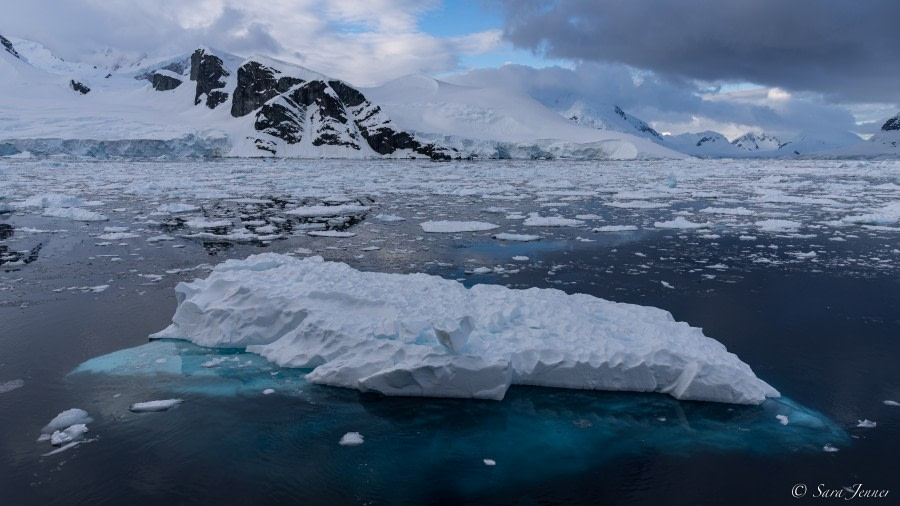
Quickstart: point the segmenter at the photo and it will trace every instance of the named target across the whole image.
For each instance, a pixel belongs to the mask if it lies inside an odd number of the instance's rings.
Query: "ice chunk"
[[[25,384],[24,380],[16,379],[17,380],[12,380],[0,383],[0,393],[6,393],[16,389],[21,388]]]
[[[59,446],[83,439],[83,435],[88,432],[87,424],[74,424],[61,431],[57,430],[51,435],[50,440],[51,444],[55,446]]]
[[[769,232],[786,232],[795,231],[801,227],[801,223],[794,221],[778,219],[768,219],[756,222],[756,226],[760,228],[761,230]]]
[[[313,369],[306,377],[308,382],[380,392],[387,395],[502,399],[512,383],[566,388],[666,392],[680,399],[756,404],[780,394],[755,376],[748,366],[699,329],[674,320],[669,313],[656,308],[616,303],[582,294],[571,295],[552,289],[515,290],[496,285],[477,285],[468,289],[457,282],[423,274],[408,275],[361,272],[341,263],[326,262],[320,257],[299,258],[266,252],[243,260],[229,260],[216,267],[207,278],[176,285],[178,304],[171,326],[150,337],[186,339],[200,345],[227,348],[243,347],[282,366]]]
[[[570,226],[578,226],[584,224],[584,220],[571,219],[555,216],[548,216],[550,217],[541,216],[537,213],[529,213],[528,217],[523,224],[527,226],[557,227]]]
[[[376,220],[387,222],[392,222],[405,221],[405,218],[393,215],[385,214],[379,214],[375,216]]]
[[[275,390],[271,388],[264,389],[262,393],[265,395],[270,395],[276,392],[275,391]]]
[[[527,242],[540,240],[542,236],[535,235],[521,234],[503,233],[493,235],[493,238],[496,239],[506,241],[510,241]]]
[[[484,222],[474,221],[427,221],[419,224],[424,232],[431,233],[448,233],[471,232],[492,230],[498,228],[499,225]]]
[[[295,216],[303,218],[325,217],[344,216],[350,216],[359,214],[363,214],[369,211],[370,207],[358,205],[344,204],[346,205],[336,205],[328,206],[320,205],[299,207],[285,212],[286,215]]]
[[[823,451],[831,453],[840,451],[839,450],[839,448],[835,447],[829,443],[825,445],[824,444]]]
[[[877,424],[876,422],[868,420],[869,419],[866,419],[862,420],[858,420],[858,424],[857,427],[864,428],[875,428]]]
[[[319,231],[313,231],[307,232],[307,235],[317,237],[344,238],[348,238],[356,236],[356,234],[352,232],[347,232],[328,230],[323,230]]]
[[[363,436],[358,432],[348,432],[341,437],[339,444],[343,446],[358,446],[363,444],[364,440]]]
[[[900,406],[900,403],[897,402],[892,400],[885,400],[884,399],[883,404],[890,406]]]
[[[46,217],[51,217],[69,219],[77,221],[108,221],[107,217],[99,213],[75,207],[50,207],[45,208],[42,215]]]
[[[496,461],[492,459],[485,458],[484,460],[483,458],[483,463],[487,466],[494,466],[496,465]]]
[[[679,216],[672,220],[663,222],[654,222],[654,228],[673,229],[694,229],[707,227],[709,226],[709,222],[701,223],[696,223],[688,221],[683,216]]]
[[[200,207],[195,205],[179,203],[171,203],[160,205],[156,210],[161,213],[174,214],[181,213],[192,212],[200,210]]]
[[[776,415],[776,419],[783,425],[788,425],[789,423],[789,419],[787,416],[778,414],[780,415]]]
[[[184,401],[181,399],[167,399],[165,400],[159,400],[135,403],[130,406],[130,411],[137,413],[165,411],[179,405]]]
[[[76,424],[87,424],[92,422],[93,420],[86,411],[77,408],[73,408],[68,410],[63,411],[52,420],[42,429],[42,433],[50,434],[56,431],[65,429]]]
[[[639,229],[636,226],[630,225],[608,225],[606,226],[597,227],[592,229],[593,232],[612,232],[635,231]]]

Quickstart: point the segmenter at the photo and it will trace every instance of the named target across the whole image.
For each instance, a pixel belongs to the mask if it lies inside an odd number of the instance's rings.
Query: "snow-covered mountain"
[[[770,151],[779,149],[785,144],[775,137],[762,133],[749,132],[731,141],[733,145],[741,149],[749,151]]]
[[[602,108],[588,106],[582,101],[578,101],[561,113],[566,118],[578,124],[593,128],[620,132],[647,138],[654,142],[663,143],[663,136],[644,121],[628,114],[616,105],[610,104]]]
[[[378,87],[365,89],[365,94],[378,102],[400,127],[415,132],[416,135],[456,149],[460,152],[487,157],[527,157],[540,158],[562,156],[581,158],[597,158],[606,153],[614,158],[637,158],[684,157],[681,154],[637,136],[616,131],[598,129],[579,125],[548,108],[524,92],[500,88],[468,86],[452,84],[423,75],[411,75],[400,78]]]
[[[526,95],[498,90],[454,86],[423,76],[411,76],[374,89],[362,90],[302,67],[262,56],[244,58],[207,47],[167,58],[129,57],[108,52],[97,52],[97,65],[64,61],[38,43],[4,38],[0,55],[0,104],[5,116],[0,128],[0,153],[29,152],[38,155],[61,153],[89,156],[262,156],[331,158],[426,157],[441,159],[475,156],[490,157],[660,158],[684,156],[638,137],[618,132],[605,132],[571,123]]]
[[[867,141],[863,141],[847,146],[818,153],[822,156],[831,157],[862,158],[895,158],[900,157],[900,113],[889,119],[882,125],[880,130]]]
[[[669,135],[663,136],[664,144],[677,151],[701,158],[742,157],[747,155],[746,151],[734,145],[723,135],[717,132],[711,131],[706,131],[697,133],[688,133],[677,135]]]
[[[11,121],[0,132],[0,138],[17,149],[40,153],[63,152],[86,155],[150,155],[167,148],[159,142],[175,144],[172,148],[187,148],[199,155],[328,157],[351,158],[382,157],[411,157],[452,158],[456,153],[419,140],[395,127],[383,112],[352,86],[298,66],[259,56],[245,59],[206,47],[135,70],[120,71],[59,60],[37,44],[4,39],[2,99],[3,110],[10,110]]]

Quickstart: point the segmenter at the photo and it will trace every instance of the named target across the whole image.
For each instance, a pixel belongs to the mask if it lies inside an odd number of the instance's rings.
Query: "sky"
[[[762,131],[786,138],[805,132],[850,131],[865,136],[875,132],[885,120],[900,111],[900,1],[889,0],[487,0],[4,0],[0,34],[38,41],[63,58],[104,63],[104,49],[129,57],[178,55],[202,44],[246,57],[257,53],[291,61],[360,86],[373,86],[408,74],[423,73],[461,84],[510,87],[528,92],[546,104],[559,107],[578,99],[595,108],[614,103],[663,132],[675,134],[715,129],[732,139],[748,131]]]

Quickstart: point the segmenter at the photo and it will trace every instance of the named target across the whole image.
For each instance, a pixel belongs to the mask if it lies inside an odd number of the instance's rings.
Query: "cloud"
[[[435,73],[451,71],[459,66],[459,55],[489,51],[500,43],[500,30],[494,30],[450,38],[435,37],[418,29],[420,17],[441,6],[438,0],[372,0],[365,2],[338,0],[323,2],[316,0],[65,0],[5,0],[0,25],[0,34],[38,41],[63,58],[87,60],[109,48],[134,58],[145,53],[155,56],[168,56],[188,52],[202,44],[243,56],[260,53],[302,64],[320,72],[361,85],[367,85],[416,72]]]
[[[532,49],[550,57],[607,62],[620,62],[667,76],[710,81],[748,81],[793,91],[812,91],[824,94],[833,100],[899,102],[900,98],[900,28],[900,2],[893,0],[729,0],[662,0],[650,1],[616,0],[500,0],[506,11],[505,37],[517,46]]]
[[[519,65],[508,65],[495,69],[479,69],[446,79],[456,84],[485,87],[501,87],[526,93],[553,110],[564,111],[579,100],[589,107],[602,108],[617,104],[628,113],[650,122],[658,130],[677,133],[717,130],[730,137],[735,137],[751,130],[763,131],[790,139],[803,132],[857,131],[853,115],[844,107],[823,102],[817,94],[791,93],[779,88],[765,87],[729,92],[710,92],[695,82],[663,79],[653,73],[639,72],[625,65],[583,62],[570,69],[558,67],[536,68]]]

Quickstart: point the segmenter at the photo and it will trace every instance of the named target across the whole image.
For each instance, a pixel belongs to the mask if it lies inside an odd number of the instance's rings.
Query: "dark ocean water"
[[[634,504],[792,504],[795,484],[807,485],[807,503],[820,486],[830,490],[854,485],[891,491],[884,504],[900,493],[895,463],[900,452],[900,408],[883,404],[884,399],[900,400],[900,279],[868,265],[792,261],[785,251],[809,249],[818,239],[771,236],[752,243],[732,237],[708,239],[660,231],[590,235],[591,243],[576,239],[578,232],[561,231],[556,240],[517,244],[499,243],[484,236],[442,239],[419,257],[415,269],[449,277],[519,287],[547,287],[662,308],[723,343],[787,398],[755,407],[676,401],[668,396],[513,387],[503,402],[393,398],[305,384],[300,370],[284,370],[236,350],[209,350],[178,342],[148,343],[147,336],[167,326],[175,309],[174,282],[205,275],[206,270],[184,271],[150,284],[135,274],[187,268],[262,251],[246,244],[213,251],[198,246],[95,247],[75,225],[70,234],[43,242],[37,261],[2,275],[9,288],[0,294],[0,383],[21,378],[25,385],[0,395],[0,504]],[[93,416],[87,443],[57,455],[41,456],[54,448],[36,441],[42,427],[59,412],[77,406]],[[869,258],[890,245],[881,237],[827,245],[841,258]],[[363,269],[400,271],[409,268],[385,252],[357,259],[350,252],[334,250],[335,257]],[[186,402],[165,413],[134,414],[127,410],[132,402],[177,397]],[[473,259],[484,265],[507,265],[500,274],[466,275],[460,266]],[[754,261],[758,244],[782,256],[782,265]],[[343,447],[337,441],[350,430],[364,434],[364,445]],[[126,269],[99,254],[141,257]],[[213,370],[199,364],[214,357],[239,358]],[[291,239],[270,245],[269,251],[290,251],[300,245]],[[512,256],[529,256],[517,273],[511,267]],[[99,294],[68,287],[112,286]],[[781,426],[774,416],[790,412],[792,424]],[[877,421],[875,429],[856,428],[862,418]],[[823,452],[826,443],[840,451]]]

